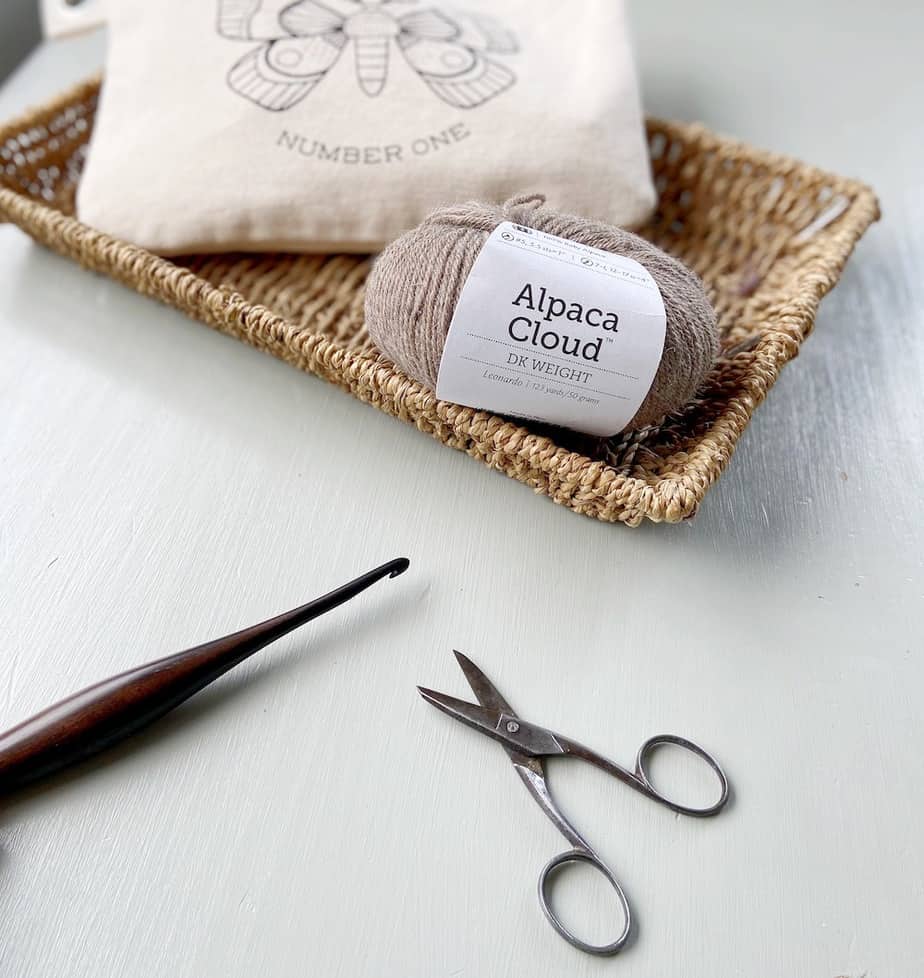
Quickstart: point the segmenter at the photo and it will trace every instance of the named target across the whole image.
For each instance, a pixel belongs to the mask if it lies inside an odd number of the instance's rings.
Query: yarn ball
[[[661,293],[666,314],[666,331],[662,357],[648,395],[624,430],[633,430],[662,422],[666,415],[680,409],[694,397],[713,365],[718,352],[718,331],[715,313],[698,276],[679,261],[636,234],[604,223],[561,213],[546,206],[543,195],[516,196],[501,206],[475,202],[443,207],[433,212],[417,227],[390,243],[375,261],[367,282],[365,300],[366,327],[375,346],[413,379],[435,390],[446,336],[466,278],[491,231],[505,220],[636,260],[651,273]]]

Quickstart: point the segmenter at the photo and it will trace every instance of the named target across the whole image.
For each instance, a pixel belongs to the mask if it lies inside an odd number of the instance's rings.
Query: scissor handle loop
[[[680,736],[668,734],[660,734],[647,739],[639,749],[636,761],[635,774],[646,790],[652,797],[678,813],[698,817],[705,817],[717,814],[727,804],[729,797],[729,787],[727,777],[717,760],[701,746]],[[649,774],[647,765],[655,749],[663,745],[670,745],[682,748],[704,760],[714,773],[720,787],[720,796],[716,802],[706,807],[689,806],[675,801],[662,794],[654,785]]]
[[[627,942],[631,928],[631,914],[624,891],[608,867],[590,852],[576,848],[564,852],[552,858],[543,869],[538,879],[538,897],[541,908],[546,918],[559,935],[576,948],[586,953],[599,956],[610,956],[619,952]],[[620,935],[614,942],[602,945],[594,945],[581,940],[560,920],[551,904],[550,896],[551,880],[565,865],[581,862],[589,864],[604,876],[616,892],[625,924]]]

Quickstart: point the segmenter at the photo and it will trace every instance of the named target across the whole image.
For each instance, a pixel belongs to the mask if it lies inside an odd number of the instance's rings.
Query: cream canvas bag
[[[521,192],[541,192],[559,209],[631,227],[646,218],[654,200],[635,71],[621,0],[362,0],[124,0],[109,4],[109,49],[102,95],[77,204],[79,218],[95,227],[163,254],[227,250],[376,251],[440,204],[471,199],[499,201]]]

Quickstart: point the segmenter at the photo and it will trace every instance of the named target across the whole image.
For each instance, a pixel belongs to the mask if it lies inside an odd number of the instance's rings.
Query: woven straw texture
[[[323,256],[227,254],[167,260],[89,228],[73,218],[75,192],[84,160],[100,83],[95,78],[0,130],[0,219],[14,223],[50,249],[186,312],[210,326],[343,387],[359,398],[501,471],[579,513],[634,526],[645,520],[675,522],[691,517],[728,462],[749,418],[812,328],[818,303],[836,282],[856,242],[878,215],[877,199],[867,186],[716,136],[700,126],[648,120],[653,169],[660,198],[655,215],[641,233],[694,268],[705,281],[719,318],[724,352],[696,402],[660,426],[624,434],[607,442],[536,427],[442,401],[408,378],[372,348],[363,323],[364,284],[371,259],[352,255]]]

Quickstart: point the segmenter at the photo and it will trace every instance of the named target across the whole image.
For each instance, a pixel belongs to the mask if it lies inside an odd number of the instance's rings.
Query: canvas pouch
[[[654,198],[634,65],[622,0],[432,0],[156,0],[123,0],[108,5],[109,47],[101,99],[77,203],[81,221],[162,254],[229,250],[376,251],[443,203],[472,199],[500,201],[522,192],[542,192],[553,207],[627,227],[648,217]]]

